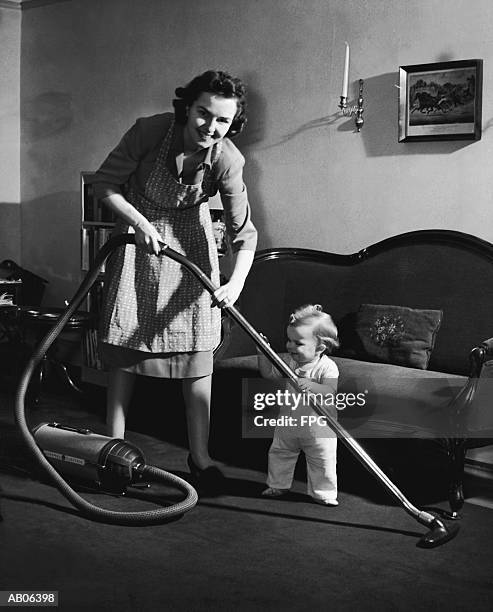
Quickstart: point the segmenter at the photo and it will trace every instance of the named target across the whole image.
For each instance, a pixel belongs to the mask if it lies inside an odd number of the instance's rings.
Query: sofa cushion
[[[339,414],[339,421],[354,438],[426,438],[445,437],[458,434],[448,405],[467,381],[466,377],[389,364],[362,361],[334,356],[333,359],[340,370],[338,393],[362,398],[361,402],[348,405]],[[215,364],[216,387],[231,395],[231,384],[241,388],[241,381],[259,377],[256,354],[226,359]],[[242,407],[248,411],[250,402],[245,396],[248,386],[243,385]],[[282,359],[287,360],[288,354],[280,353]],[[251,388],[258,390],[258,385],[253,383]]]
[[[467,377],[389,364],[365,362],[353,359],[334,357],[340,373],[338,391],[355,395],[364,394],[365,402],[363,406],[347,407],[340,415],[340,420],[344,427],[356,438],[424,438],[453,436],[457,431],[450,404],[467,381]]]
[[[442,317],[442,310],[426,310],[390,305],[362,304],[356,316],[355,330],[365,353],[362,357],[376,361],[415,368],[426,369],[428,365]]]

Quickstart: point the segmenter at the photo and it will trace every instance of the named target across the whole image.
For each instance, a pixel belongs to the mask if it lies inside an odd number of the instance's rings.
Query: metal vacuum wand
[[[425,548],[430,548],[438,546],[455,537],[459,530],[459,524],[455,522],[447,524],[435,515],[415,507],[361,446],[342,425],[329,414],[317,400],[315,395],[309,393],[310,404],[317,414],[324,417],[329,426],[356,457],[379,481],[404,509],[409,514],[420,523],[430,528],[419,541],[418,546]],[[234,306],[224,306],[223,309],[227,315],[239,324],[242,329],[246,332],[265,355],[285,377],[289,379],[296,390],[302,392],[295,374],[253,327]],[[213,284],[205,273],[196,265],[179,253],[166,245],[164,245],[160,254],[166,256],[181,264],[198,279],[208,292],[213,295],[217,288]]]

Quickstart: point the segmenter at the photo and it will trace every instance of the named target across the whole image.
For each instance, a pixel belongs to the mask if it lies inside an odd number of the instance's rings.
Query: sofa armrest
[[[493,338],[490,338],[482,342],[480,346],[484,348],[487,351],[488,355],[493,356]]]
[[[473,348],[470,353],[470,372],[468,380],[449,405],[457,422],[457,437],[443,439],[442,442],[451,461],[451,476],[449,494],[449,501],[454,518],[456,517],[464,502],[463,483],[466,449],[485,445],[485,440],[479,438],[467,437],[467,422],[478,390],[479,380],[484,363],[493,357],[493,337]]]
[[[490,358],[493,358],[493,337],[484,341],[479,345],[473,348],[470,352],[469,356],[470,366],[470,370],[468,379],[463,387],[452,401],[450,406],[455,412],[457,416],[467,414],[466,410],[470,407],[475,397],[479,380],[484,363]]]
[[[486,361],[493,358],[493,338],[489,338],[481,343],[481,344],[473,348],[470,353],[470,378],[479,378],[483,366]]]

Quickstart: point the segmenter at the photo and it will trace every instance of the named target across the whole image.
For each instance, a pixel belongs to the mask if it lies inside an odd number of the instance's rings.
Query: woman
[[[220,309],[211,306],[233,305],[237,300],[251,266],[258,234],[250,219],[250,210],[242,174],[244,158],[227,136],[234,136],[242,130],[246,120],[245,88],[241,81],[224,72],[210,70],[196,77],[185,88],[176,88],[175,113],[165,113],[138,120],[104,162],[96,174],[95,194],[117,215],[116,233],[135,232],[136,247],[129,245],[116,251],[108,263],[101,326],[101,352],[110,373],[107,404],[108,436],[123,437],[126,417],[136,374],[182,379],[190,451],[188,462],[193,476],[204,486],[219,481],[221,474],[208,453],[212,364],[212,352],[220,338]],[[233,269],[229,281],[215,291],[213,305],[210,295],[191,274],[166,256],[157,257],[163,243],[182,253],[207,273],[215,284],[219,285],[218,259],[207,200],[218,191],[221,196],[228,234],[234,255]]]

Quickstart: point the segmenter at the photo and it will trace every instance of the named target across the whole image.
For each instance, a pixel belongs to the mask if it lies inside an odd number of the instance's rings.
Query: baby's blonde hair
[[[303,325],[313,325],[313,333],[317,338],[325,347],[325,351],[330,354],[340,346],[338,338],[338,330],[331,316],[323,311],[322,306],[318,304],[308,304],[298,308],[290,315],[288,325],[292,327],[297,327]]]

